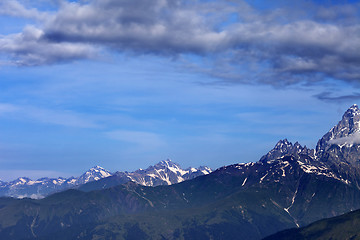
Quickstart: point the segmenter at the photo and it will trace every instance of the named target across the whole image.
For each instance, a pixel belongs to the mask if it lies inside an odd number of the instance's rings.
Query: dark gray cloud
[[[0,38],[0,51],[10,53],[18,61],[26,65],[55,63],[53,62],[93,57],[96,50],[107,49],[123,52],[169,56],[183,56],[189,53],[204,57],[206,61],[192,63],[193,69],[209,74],[229,83],[262,83],[280,86],[296,84],[311,84],[328,78],[348,82],[358,82],[360,78],[360,20],[359,16],[360,4],[346,4],[330,6],[319,6],[308,3],[304,9],[277,8],[272,11],[260,11],[241,1],[201,1],[179,0],[91,0],[76,2],[62,2],[57,12],[46,17],[41,26],[32,29],[36,32],[41,32],[41,36],[20,47],[8,47],[12,45],[22,45],[26,32],[17,35]],[[53,49],[48,53],[42,49]]]
[[[130,0],[95,0],[88,4],[84,5],[80,4],[64,4],[54,19],[48,22],[45,27],[46,37],[50,40],[56,42],[88,42],[92,44],[97,44],[121,51],[133,51],[141,53],[150,53],[166,55],[171,55],[185,53],[191,53],[202,54],[215,51],[224,47],[227,36],[224,32],[214,31],[209,18],[204,15],[211,14],[218,15],[215,9],[220,9],[226,11],[220,14],[230,13],[226,9],[231,7],[221,4],[217,4],[211,9],[208,4],[204,4],[194,1],[154,0],[153,1],[141,0],[134,1]]]
[[[75,43],[63,42],[61,43],[49,41],[44,38],[44,32],[40,29],[29,26],[24,29],[23,33],[9,35],[0,39],[0,52],[4,52],[10,55],[14,59],[13,64],[24,66],[32,66],[65,62],[83,59],[95,58],[97,54],[97,50],[95,47],[85,43]]]
[[[355,92],[355,93],[348,95],[334,95],[333,93],[329,92],[323,92],[314,96],[320,100],[327,101],[345,102],[347,101],[358,100],[360,99],[360,93]]]

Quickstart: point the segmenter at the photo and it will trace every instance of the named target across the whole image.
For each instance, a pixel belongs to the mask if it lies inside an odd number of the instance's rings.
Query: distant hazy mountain
[[[22,177],[10,182],[0,182],[0,196],[7,196],[19,198],[29,197],[30,198],[42,198],[52,193],[57,192],[71,188],[83,184],[106,177],[111,176],[111,172],[110,172],[99,166],[95,166],[87,171],[79,177],[77,178],[72,177],[68,178],[58,177],[60,178],[41,178],[35,181],[25,177]]]
[[[297,143],[293,144],[286,140],[281,140],[265,155],[257,163],[248,163],[236,164],[220,168],[213,172],[187,181],[182,181],[197,173],[207,174],[206,168],[181,170],[179,166],[167,160],[145,170],[139,170],[132,173],[117,173],[109,177],[83,185],[79,189],[87,191],[71,190],[55,194],[40,200],[0,198],[0,239],[223,239],[242,239],[257,240],[288,228],[303,227],[314,221],[339,215],[360,208],[359,166],[360,152],[360,142],[359,109],[355,104],[347,110],[339,123],[335,126],[319,140],[316,149],[310,149]],[[174,182],[182,182],[178,184],[167,185]]]
[[[19,198],[29,197],[30,198],[42,198],[50,194],[72,188],[79,188],[83,190],[94,190],[125,183],[130,181],[147,186],[168,185],[181,182],[201,175],[208,174],[213,171],[209,168],[205,167],[182,169],[179,165],[169,160],[159,162],[156,166],[151,166],[144,170],[141,169],[134,172],[117,172],[114,174],[99,166],[93,167],[77,178],[72,177],[67,179],[62,177],[56,178],[42,178],[35,181],[25,177],[22,177],[10,182],[0,182],[0,196],[7,196]],[[100,181],[98,180],[104,179],[104,181]]]

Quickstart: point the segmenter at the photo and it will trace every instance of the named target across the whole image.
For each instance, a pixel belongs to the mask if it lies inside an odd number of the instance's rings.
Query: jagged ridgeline
[[[278,142],[272,150],[255,163],[236,164],[220,168],[213,172],[176,184],[156,187],[139,185],[133,182],[117,185],[108,184],[106,190],[98,187],[89,188],[87,192],[76,190],[70,190],[55,194],[40,200],[25,199],[21,200],[6,198],[0,199],[0,239],[255,239],[260,239],[284,229],[301,227],[317,220],[342,214],[360,208],[359,167],[359,108],[355,105],[347,110],[339,123],[320,139],[315,149],[310,149],[297,143],[293,144],[285,139]]]

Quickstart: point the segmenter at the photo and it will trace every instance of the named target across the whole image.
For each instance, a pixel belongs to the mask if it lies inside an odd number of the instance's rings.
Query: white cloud
[[[331,144],[341,145],[345,144],[347,145],[360,144],[360,132],[356,132],[346,137],[339,138],[330,140],[329,139],[328,144],[333,145]]]
[[[21,120],[26,119],[42,123],[49,124],[65,126],[69,127],[92,128],[97,128],[101,126],[94,121],[93,121],[87,116],[79,113],[67,110],[56,110],[24,105],[25,106],[9,104],[0,103],[0,115],[2,115],[8,117]]]
[[[33,107],[24,107],[21,112],[27,117],[36,121],[48,124],[60,125],[65,126],[71,127],[90,128],[97,128],[101,126],[92,121],[87,117],[78,113],[70,111],[45,109]]]
[[[14,0],[5,0],[0,2],[0,15],[6,15],[18,17],[29,18],[40,20],[45,20],[49,18],[50,16],[48,13],[39,11],[35,8],[27,8],[18,1]]]

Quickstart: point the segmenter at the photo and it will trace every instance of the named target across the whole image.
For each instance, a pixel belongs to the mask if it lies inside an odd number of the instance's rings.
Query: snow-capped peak
[[[180,166],[176,163],[172,162],[172,160],[171,159],[167,159],[167,160],[160,161],[159,163],[154,166],[157,167],[165,167],[170,168],[168,167],[180,168]]]
[[[99,166],[95,166],[91,168],[77,179],[77,184],[83,184],[92,181],[111,176],[112,174],[111,172]]]
[[[147,186],[168,185],[179,183],[186,180],[194,178],[198,176],[208,174],[212,172],[211,168],[205,167],[182,169],[180,165],[174,162],[169,159],[158,162],[155,166],[150,166],[144,170],[138,170],[134,172],[124,172],[130,180],[139,184]]]
[[[360,114],[360,110],[357,104],[353,104],[345,113],[345,115],[348,114],[356,115]]]
[[[23,185],[32,180],[30,179],[25,177],[21,177],[11,182],[12,184],[17,185]]]
[[[360,110],[358,106],[354,104],[346,111],[337,125],[330,129],[330,131],[323,136],[319,141],[317,145],[317,151],[321,151],[325,150],[328,146],[334,144],[342,146],[346,145],[359,144],[360,142]]]
[[[102,167],[97,165],[98,166],[95,166],[89,169],[89,171],[93,171],[106,170]]]

